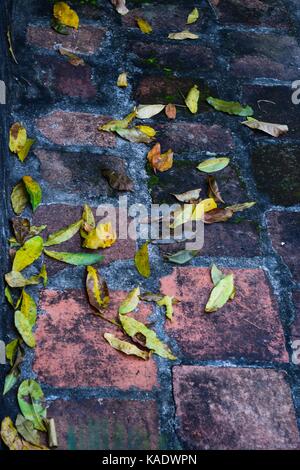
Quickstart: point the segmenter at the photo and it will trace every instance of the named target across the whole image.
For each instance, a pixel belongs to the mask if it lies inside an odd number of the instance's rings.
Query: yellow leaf
[[[150,34],[152,32],[152,28],[150,24],[145,20],[143,18],[137,17],[135,19],[141,31],[146,34]]]
[[[11,201],[12,207],[16,215],[20,215],[22,213],[26,206],[28,202],[28,195],[24,185],[23,182],[19,182],[13,189],[11,195]]]
[[[200,37],[196,34],[192,33],[188,30],[183,30],[185,31],[174,33],[170,33],[168,36],[169,39],[178,40],[193,39],[197,39]]]
[[[156,135],[156,131],[152,127],[143,125],[140,125],[135,127],[145,134],[150,137],[154,137]]]
[[[110,132],[115,131],[121,129],[127,129],[127,128],[132,121],[136,116],[136,111],[133,111],[133,112],[126,116],[124,119],[120,120],[114,120],[110,121],[98,128],[98,130],[102,131],[106,131]]]
[[[27,157],[30,150],[35,141],[34,139],[27,139],[25,144],[23,148],[18,152],[18,156],[20,160],[21,161],[23,162],[26,158]]]
[[[165,104],[154,104],[152,105],[139,105],[137,108],[136,113],[137,111],[136,117],[140,119],[148,119],[158,114],[165,108]]]
[[[19,123],[17,122],[12,125],[10,129],[9,141],[9,145],[10,151],[14,153],[18,153],[25,145],[27,140],[27,132],[25,128]]]
[[[199,220],[203,219],[202,214],[210,211],[217,208],[217,204],[213,198],[208,198],[206,199],[201,201],[197,204],[196,204],[192,215],[191,220]]]
[[[109,293],[106,281],[102,278],[97,270],[91,266],[87,266],[87,272],[86,287],[90,304],[95,308],[100,311],[107,308],[110,301]]]
[[[127,74],[128,73],[124,72],[122,73],[118,76],[117,85],[119,87],[127,87],[128,85],[127,78]]]
[[[160,143],[157,143],[148,153],[147,158],[155,172],[157,170],[161,172],[163,172],[169,170],[173,165],[173,157],[174,153],[170,148],[166,153],[161,154],[161,147]]]
[[[115,349],[128,355],[134,355],[141,358],[145,360],[148,360],[151,354],[147,351],[143,351],[132,344],[126,341],[123,341],[113,335],[109,333],[104,333],[104,337],[109,344]]]
[[[22,180],[25,186],[25,188],[28,194],[33,211],[35,211],[39,204],[41,203],[42,199],[42,190],[39,184],[30,176],[23,176]]]
[[[66,26],[72,27],[76,29],[78,29],[79,25],[79,18],[76,12],[69,7],[65,2],[59,2],[54,5],[53,12],[54,17],[62,24]]]
[[[164,306],[166,307],[166,316],[168,319],[172,321],[173,313],[173,297],[171,296],[164,296],[161,300],[157,301],[157,305],[161,307]]]
[[[143,277],[148,278],[150,275],[150,267],[149,258],[148,245],[148,241],[141,246],[141,247],[136,253],[134,258],[136,267],[138,271]]]
[[[138,305],[140,301],[139,294],[140,296],[140,288],[138,287],[130,291],[126,297],[122,302],[119,307],[119,314],[122,315],[126,314],[133,311]]]
[[[16,252],[13,263],[12,271],[16,271],[20,272],[39,258],[42,252],[43,248],[43,239],[39,236],[35,236],[24,243],[24,245]]]
[[[194,114],[197,113],[198,109],[198,103],[200,95],[197,85],[194,85],[190,90],[185,100],[185,102],[190,111]]]
[[[215,286],[212,290],[208,301],[205,308],[205,312],[209,313],[216,311],[225,305],[228,300],[234,297],[235,291],[233,274],[229,274],[221,279]]]
[[[93,229],[95,228],[95,219],[93,213],[93,212],[90,206],[86,204],[84,207],[82,215],[82,226],[80,230],[80,234],[82,238],[86,238],[88,233]]]
[[[199,12],[197,8],[194,8],[188,16],[187,20],[187,24],[192,24],[196,22],[198,20],[199,16]]]
[[[111,246],[116,242],[117,238],[116,234],[112,227],[111,222],[103,224],[104,223],[98,223],[97,227],[90,232],[88,234],[83,243],[83,247],[92,249],[107,248]]]

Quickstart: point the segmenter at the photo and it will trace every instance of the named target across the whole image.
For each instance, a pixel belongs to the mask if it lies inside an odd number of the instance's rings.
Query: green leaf
[[[235,290],[234,287],[234,281],[233,274],[229,274],[219,281],[216,286],[212,290],[210,296],[205,308],[206,313],[212,312],[216,311],[225,305],[228,300],[233,296]]]
[[[10,290],[8,286],[6,286],[5,289],[4,294],[5,292],[5,297],[9,304],[14,308],[14,301]]]
[[[43,421],[47,417],[47,413],[46,408],[44,402],[44,395],[39,384],[35,381],[31,379],[32,380],[26,380],[22,382],[18,390],[18,394],[17,396],[20,409],[24,417],[33,423],[35,429],[42,431],[46,431]]]
[[[48,282],[48,276],[46,266],[47,265],[43,264],[41,270],[39,274],[39,278],[43,279],[43,286],[46,287]]]
[[[28,346],[32,348],[36,346],[35,338],[32,332],[32,327],[29,320],[20,310],[16,310],[15,313],[15,325],[17,329],[24,341]]]
[[[57,252],[48,250],[44,250],[44,253],[48,256],[59,261],[78,266],[85,266],[95,264],[103,261],[104,257],[103,255],[91,253],[79,253],[61,252]]]
[[[78,232],[81,227],[82,223],[82,222],[81,218],[80,220],[68,226],[49,235],[44,245],[45,246],[47,247],[59,244],[64,242],[70,239]]]
[[[188,262],[196,256],[200,252],[197,250],[181,250],[174,254],[170,255],[166,255],[166,258],[171,262],[182,265]]]
[[[28,202],[29,201],[27,192],[23,183],[24,182],[19,182],[13,189],[11,195],[11,202],[13,210],[14,211],[16,215],[20,215],[24,210]]]
[[[92,209],[89,205],[84,205],[84,207],[82,215],[82,226],[80,232],[80,234],[82,238],[86,238],[89,232],[88,233],[87,227],[90,231],[96,227],[95,220]]]
[[[119,315],[120,321],[122,326],[124,330],[133,340],[138,341],[141,334],[144,340],[143,345],[151,351],[164,358],[175,360],[176,358],[171,352],[169,348],[163,343],[159,339],[154,331],[149,329],[142,323],[132,318],[125,315]]]
[[[14,386],[17,382],[20,375],[20,372],[19,368],[14,368],[16,369],[12,369],[5,378],[3,391],[3,395],[6,395]]]
[[[249,106],[247,106],[243,107],[240,103],[236,102],[229,101],[225,101],[215,98],[211,97],[207,97],[207,102],[217,110],[231,115],[235,115],[247,117],[248,116],[252,116],[254,113],[253,109]]]
[[[192,24],[196,22],[198,20],[199,16],[199,12],[197,8],[194,8],[190,13],[188,16],[187,20],[187,24]]]
[[[18,348],[19,343],[19,339],[18,338],[13,340],[7,344],[5,349],[6,353],[6,358],[9,362],[12,367],[13,365],[14,359],[16,355]]]
[[[90,304],[95,308],[101,312],[102,310],[107,308],[109,304],[110,300],[108,287],[106,281],[102,278],[97,270],[91,266],[87,266],[87,272],[86,287]]]
[[[203,172],[207,173],[211,173],[219,171],[223,169],[229,164],[230,160],[229,158],[223,157],[216,157],[208,159],[207,159],[201,162],[197,167],[197,169]]]
[[[40,185],[34,180],[29,176],[24,176],[22,179],[29,197],[30,201],[33,211],[35,211],[37,207],[38,207],[42,200],[42,191]]]
[[[137,128],[131,128],[129,129],[116,129],[117,134],[121,137],[131,142],[136,143],[144,143],[148,144],[152,142],[153,140],[154,139],[148,136]]]
[[[18,150],[18,156],[20,160],[21,161],[23,162],[26,158],[27,157],[30,150],[32,146],[35,142],[35,140],[33,139],[27,139],[25,144],[19,152]]]
[[[185,98],[185,102],[187,106],[191,113],[195,114],[198,110],[198,103],[200,95],[200,93],[197,85],[194,85],[189,91],[187,97]]]
[[[40,437],[38,431],[34,429],[34,425],[33,425],[32,421],[29,420],[25,418],[20,414],[18,414],[16,420],[15,425],[17,430],[22,437],[27,441],[35,445],[40,445]]]
[[[215,264],[213,264],[211,268],[211,278],[214,285],[217,285],[220,280],[227,276],[220,270],[219,270]]]
[[[20,272],[21,271],[31,264],[40,257],[43,249],[43,239],[39,236],[35,236],[24,243],[24,245],[17,251],[13,262],[12,271],[16,271]]]
[[[164,296],[161,300],[157,301],[157,305],[161,307],[164,306],[166,307],[166,317],[170,320],[172,321],[173,313],[173,297],[169,296]]]
[[[143,277],[147,278],[151,275],[150,268],[149,256],[148,247],[148,241],[141,246],[141,247],[136,253],[134,258],[136,267],[138,271]]]
[[[37,285],[39,282],[39,277],[41,276],[32,276],[28,279],[26,279],[20,272],[14,271],[8,272],[10,273],[5,274],[5,280],[10,287],[15,288],[21,288],[30,285]]]
[[[149,360],[150,353],[146,351],[144,351],[138,348],[134,345],[126,341],[123,341],[113,335],[109,333],[104,333],[104,337],[109,344],[115,349],[128,355],[133,355],[141,358],[145,360]]]
[[[139,294],[140,296],[140,288],[138,287],[129,292],[129,293],[120,305],[119,308],[119,314],[123,315],[128,313],[134,310],[138,305],[140,301]]]
[[[105,131],[109,132],[116,131],[122,129],[127,129],[129,125],[136,116],[136,111],[134,111],[121,120],[113,120],[103,125],[98,129],[101,131]]]
[[[20,309],[23,314],[28,320],[32,328],[35,324],[37,315],[37,307],[35,302],[33,298],[23,289],[22,296],[22,300],[21,309]]]

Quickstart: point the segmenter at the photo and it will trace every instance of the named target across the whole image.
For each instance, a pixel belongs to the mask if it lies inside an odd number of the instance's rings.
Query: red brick
[[[101,45],[107,31],[103,28],[90,25],[81,25],[78,31],[74,30],[73,29],[69,35],[62,35],[57,33],[49,27],[43,27],[31,25],[27,27],[27,42],[35,46],[51,50],[60,46],[66,48],[75,53],[80,53],[89,55],[97,53],[100,49]]]
[[[263,271],[259,269],[231,269],[235,279],[236,293],[234,300],[230,301],[219,311],[212,313],[205,313],[205,306],[213,286],[210,277],[210,269],[202,268],[181,267],[174,269],[172,274],[161,279],[161,285],[163,293],[177,297],[181,302],[174,307],[174,321],[167,324],[167,332],[170,337],[176,340],[181,350],[181,354],[188,358],[200,360],[239,360],[243,358],[249,361],[269,361],[288,362],[288,356],[285,346],[284,336],[278,313],[278,308]]]
[[[59,445],[58,450],[147,450],[159,448],[159,431],[158,414],[156,402],[151,400],[145,402],[134,400],[100,399],[88,399],[90,400],[70,401],[57,400],[53,402],[48,411],[48,416],[53,417],[56,423]]]
[[[103,337],[104,332],[112,332],[122,337],[117,328],[94,315],[84,291],[77,289],[67,289],[63,291],[47,290],[42,291],[39,308],[42,312],[38,319],[36,333],[37,346],[35,350],[34,371],[37,375],[40,382],[56,387],[101,387],[106,388],[115,387],[125,391],[134,388],[145,390],[150,390],[157,384],[156,365],[153,359],[146,361],[138,358],[126,356],[112,348]],[[109,318],[116,318],[119,304],[125,297],[127,293],[123,292],[111,292],[111,304],[105,315]],[[150,305],[142,304],[135,316],[144,322],[151,310]]]
[[[115,147],[115,136],[111,133],[98,131],[98,127],[111,119],[105,116],[99,116],[86,113],[76,112],[67,112],[59,110],[42,117],[37,120],[37,126],[40,132],[50,141],[56,144],[65,146],[70,145],[90,145],[102,147]]]
[[[204,124],[197,123],[175,122],[157,125],[156,130],[160,132],[159,140],[164,149],[172,148],[176,152],[202,151],[219,152],[226,152],[233,149],[234,145],[230,131],[220,126],[215,124],[211,126]]]
[[[293,403],[290,389],[286,381],[286,374],[271,369],[229,368],[189,366],[178,366],[173,369],[174,381],[174,392],[176,404],[176,414],[179,425],[179,435],[185,446],[189,449],[244,450],[299,449],[299,436]]]
[[[294,321],[291,328],[292,338],[295,339],[300,339],[300,291],[295,291],[293,294],[293,301],[295,309],[295,316]]]
[[[32,223],[35,225],[47,224],[47,228],[43,233],[45,239],[50,234],[80,219],[82,214],[82,207],[78,206],[72,206],[61,204],[52,204],[48,205],[41,205],[34,214]],[[136,247],[136,242],[128,238],[129,239],[120,239],[113,245],[109,248],[96,251],[104,255],[104,260],[101,264],[107,265],[116,260],[123,259],[125,260],[134,258]],[[87,252],[95,252],[94,250],[81,249],[81,243],[82,241],[79,232],[73,238],[59,245],[53,247],[53,251]],[[47,257],[46,262],[48,271],[50,275],[53,275],[70,265],[51,259]],[[96,222],[100,219],[96,217]],[[118,230],[118,222],[116,227]],[[94,209],[94,215],[96,210]]]
[[[300,265],[299,248],[300,226],[300,213],[294,212],[270,212],[267,218],[268,228],[273,247],[282,258],[284,263],[286,264],[297,282],[300,282]]]

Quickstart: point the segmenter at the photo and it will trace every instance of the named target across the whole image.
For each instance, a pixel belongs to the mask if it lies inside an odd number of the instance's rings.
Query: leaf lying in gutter
[[[101,312],[102,310],[107,308],[109,304],[110,300],[108,287],[106,282],[104,278],[102,278],[97,270],[91,266],[88,266],[87,269],[86,288],[90,304],[95,308]]]
[[[224,278],[227,276],[220,270],[218,268],[214,263],[211,268],[211,277],[212,281],[215,286]]]
[[[84,205],[84,209],[82,215],[82,226],[80,230],[80,234],[82,238],[86,238],[89,232],[93,230],[96,226],[94,217],[93,212],[89,205]]]
[[[44,245],[46,247],[57,245],[66,241],[72,238],[78,232],[82,225],[82,221],[80,218],[80,220],[68,226],[53,233],[49,235]]]
[[[158,171],[163,172],[169,170],[173,165],[173,158],[174,154],[172,150],[170,149],[166,152],[162,154],[161,151],[161,147],[160,143],[158,143],[147,153],[147,158],[155,173],[157,169]]]
[[[127,77],[127,73],[125,72],[121,73],[118,77],[117,82],[117,86],[120,87],[127,87],[128,85]]]
[[[254,114],[253,109],[249,106],[244,106],[244,107],[238,102],[226,101],[211,97],[207,97],[207,102],[218,111],[220,111],[231,115],[244,116],[244,117],[251,116]]]
[[[119,317],[122,326],[124,330],[132,339],[155,353],[160,356],[171,360],[175,360],[176,358],[171,352],[169,348],[160,341],[155,332],[146,327],[144,324],[132,318],[125,315],[120,315]]]
[[[72,9],[71,9],[69,5],[64,2],[58,2],[54,4],[53,10],[53,14],[54,18],[64,25],[76,29],[78,29],[79,25],[79,18],[76,12]]]
[[[9,362],[12,367],[13,365],[14,359],[16,355],[18,349],[19,343],[19,339],[17,338],[8,343],[5,348],[6,358]]]
[[[34,180],[29,176],[23,176],[22,180],[25,186],[25,188],[28,194],[33,211],[35,211],[39,204],[41,203],[42,199],[42,191],[40,185]]]
[[[120,191],[133,191],[134,189],[134,184],[132,180],[128,177],[125,171],[119,172],[113,170],[107,169],[103,169],[102,171],[102,175],[106,178],[110,186],[114,189]]]
[[[18,432],[26,441],[34,445],[40,446],[40,437],[38,431],[34,429],[34,427],[33,423],[29,420],[25,418],[20,414],[18,414],[16,420],[15,425]]]
[[[137,114],[136,115],[137,118],[142,119],[148,119],[158,114],[165,108],[165,104],[154,104],[152,105],[139,105],[136,110]]]
[[[209,175],[208,178],[207,183],[208,181],[208,195],[209,197],[214,199],[216,203],[217,202],[224,203],[224,201],[222,198],[216,179],[213,176]]]
[[[19,333],[26,344],[30,347],[35,347],[35,339],[32,330],[35,324],[37,315],[37,309],[36,304],[33,298],[23,290],[22,295],[22,299],[21,306],[20,310],[15,310],[15,325]]]
[[[11,195],[11,202],[13,210],[14,211],[16,215],[20,215],[24,210],[26,206],[29,201],[28,195],[24,185],[23,182],[19,182],[13,189]]]
[[[205,308],[205,312],[209,313],[216,311],[225,305],[227,301],[231,298],[235,291],[234,286],[234,281],[233,274],[227,275],[218,282],[212,290],[208,301]]]
[[[213,198],[208,198],[201,201],[195,205],[191,219],[191,220],[195,221],[199,220],[203,220],[203,216],[204,214],[213,210],[217,207],[216,203]]]
[[[96,228],[91,230],[87,235],[84,240],[82,246],[86,248],[93,249],[97,249],[101,248],[104,249],[109,247],[113,245],[117,240],[117,236],[113,228],[111,223],[101,223],[99,222],[96,227]]]
[[[95,264],[104,260],[104,256],[96,253],[81,253],[61,252],[57,252],[44,249],[44,253],[48,256],[62,262],[77,266],[85,266]]]
[[[17,396],[20,409],[22,413],[25,418],[33,423],[35,429],[42,431],[46,431],[43,421],[47,416],[47,411],[45,405],[45,401],[43,392],[40,386],[36,381],[31,379],[32,380],[24,380],[19,387]]]
[[[136,116],[136,111],[134,111],[121,120],[114,120],[110,121],[103,125],[98,128],[98,130],[102,131],[111,132],[122,129],[126,129]]]
[[[270,123],[261,121],[251,118],[247,118],[247,121],[240,123],[250,128],[255,130],[259,130],[274,137],[278,137],[288,132],[289,129],[287,125],[285,125]]]
[[[173,297],[169,296],[164,296],[161,300],[157,301],[157,305],[161,307],[164,306],[166,307],[166,316],[168,319],[172,321],[173,315]]]
[[[177,115],[176,106],[173,104],[169,103],[165,108],[165,112],[166,116],[170,119],[176,119],[176,113]]]
[[[148,360],[150,356],[150,353],[146,351],[143,351],[132,344],[126,341],[123,341],[113,335],[109,333],[104,333],[104,337],[109,344],[115,349],[127,355],[133,355],[141,358],[145,360]]]
[[[115,6],[116,10],[119,14],[124,15],[128,13],[129,11],[126,6],[126,0],[111,0],[111,3]]]
[[[176,194],[172,193],[171,194],[176,197],[176,199],[182,202],[190,203],[195,201],[199,199],[201,190],[201,188],[196,189],[190,190],[180,194]]]
[[[140,301],[140,288],[138,287],[136,288],[135,288],[131,291],[129,293],[119,306],[119,314],[122,315],[126,314],[133,311],[138,305]]]
[[[138,17],[135,18],[137,24],[141,31],[145,34],[150,34],[153,30],[151,26],[147,21],[142,18]]]
[[[21,271],[31,264],[40,257],[43,249],[43,239],[39,236],[35,236],[25,242],[23,246],[16,252],[13,263],[12,271]]]
[[[149,257],[148,246],[148,242],[145,242],[139,249],[135,254],[135,259],[134,257],[135,265],[138,271],[143,277],[147,278],[151,275]]]
[[[84,60],[76,55],[70,51],[62,47],[59,47],[58,49],[60,54],[63,56],[65,56],[69,59],[68,62],[72,65],[76,67],[85,65],[85,64]]]
[[[17,450],[21,451],[28,450],[48,450],[48,448],[44,446],[36,446],[28,442],[21,438],[13,424],[12,420],[8,417],[5,417],[1,424],[1,437],[6,446],[11,450]]]
[[[188,30],[183,30],[182,32],[170,33],[168,36],[169,39],[176,40],[194,39],[198,39],[199,37],[198,35],[193,33]]]
[[[199,17],[199,13],[198,8],[194,8],[190,13],[187,18],[187,24],[191,24],[195,23],[198,19]]]
[[[129,129],[116,129],[117,134],[121,137],[133,143],[143,143],[148,144],[152,142],[153,138],[152,138],[148,136],[143,132],[136,128],[131,128]]]
[[[181,250],[174,254],[168,255],[165,256],[167,260],[173,263],[177,264],[182,265],[188,262],[196,256],[199,252],[198,250]]]
[[[223,169],[229,164],[230,160],[229,158],[223,157],[213,157],[215,158],[210,158],[203,161],[197,166],[197,169],[203,172],[207,173],[211,173],[219,171]]]
[[[194,85],[189,91],[187,97],[185,98],[185,102],[187,106],[191,113],[195,114],[198,110],[198,103],[200,95],[200,93],[197,85]]]
[[[12,367],[10,371],[7,375],[5,379],[3,393],[3,395],[7,394],[14,386],[17,382],[21,372],[19,367],[22,362],[23,362],[24,356],[22,348],[20,346],[20,341],[18,341],[16,356]]]

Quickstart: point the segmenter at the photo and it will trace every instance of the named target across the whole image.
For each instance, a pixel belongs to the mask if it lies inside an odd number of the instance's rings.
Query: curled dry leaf
[[[140,119],[147,119],[152,117],[160,113],[165,107],[165,105],[161,104],[154,104],[152,105],[139,105],[136,110],[136,117]]]
[[[85,64],[84,60],[76,55],[70,51],[62,47],[57,48],[59,52],[62,56],[66,56],[68,59],[68,61],[71,65],[76,66],[76,67],[85,65]]]
[[[187,24],[191,24],[195,23],[198,19],[199,17],[199,13],[198,8],[194,8],[190,13],[187,18]]]
[[[62,262],[77,266],[85,266],[95,264],[100,262],[104,259],[103,255],[91,253],[85,253],[57,252],[44,249],[44,253],[48,256]]]
[[[43,239],[39,236],[35,236],[25,242],[23,246],[17,251],[13,262],[12,271],[16,271],[20,272],[21,271],[31,264],[41,256],[43,248]]]
[[[215,158],[210,158],[203,161],[197,166],[197,169],[203,172],[207,173],[211,173],[219,171],[223,169],[229,164],[230,160],[229,158],[223,157],[213,157]]]
[[[138,271],[143,277],[148,278],[150,275],[150,266],[149,257],[148,246],[148,242],[145,242],[139,249],[136,253],[135,255],[134,262],[135,260],[135,265]]]
[[[111,0],[111,3],[115,6],[116,10],[119,14],[124,15],[128,13],[129,11],[126,6],[126,0]]]
[[[130,291],[126,297],[122,302],[119,307],[119,314],[122,315],[132,312],[138,305],[140,301],[140,288],[138,287]]]
[[[183,30],[182,32],[172,33],[171,32],[168,36],[169,39],[176,40],[194,39],[198,39],[199,37],[198,35],[193,33],[188,30]]]
[[[97,270],[91,266],[87,266],[87,270],[86,287],[89,300],[90,304],[97,310],[101,312],[102,310],[107,308],[109,304],[110,300],[108,287],[106,282],[104,278],[102,278]]]
[[[134,187],[134,185],[133,181],[129,178],[125,172],[126,171],[120,172],[118,172],[113,170],[107,169],[103,169],[102,171],[102,175],[106,178],[110,186],[114,189],[120,191],[133,191]]]
[[[169,103],[165,108],[165,112],[166,116],[170,119],[176,119],[176,113],[177,115],[176,106],[173,104]]]
[[[83,247],[91,249],[107,248],[113,245],[117,241],[117,236],[113,228],[111,222],[107,223],[98,223],[96,227],[89,232],[85,238],[83,243]]]
[[[213,176],[209,175],[208,178],[207,183],[208,181],[208,195],[209,197],[214,199],[216,203],[217,202],[224,203],[224,201],[222,198],[216,179]]]
[[[42,200],[42,191],[40,185],[30,176],[23,176],[22,180],[25,186],[33,211],[35,211],[37,207],[38,207]]]
[[[157,169],[158,171],[163,172],[169,170],[173,165],[173,158],[174,152],[170,149],[166,152],[162,154],[161,153],[161,147],[160,143],[157,143],[148,153],[147,158],[150,164],[154,170],[155,173]]]
[[[121,340],[113,335],[109,333],[104,333],[104,337],[109,344],[115,349],[127,355],[133,355],[141,358],[145,360],[149,360],[150,354],[148,351],[144,351],[138,348],[134,345],[126,341]]]
[[[249,106],[243,106],[238,102],[226,101],[211,97],[207,97],[207,102],[218,111],[219,111],[232,115],[243,116],[247,117],[248,116],[252,116],[253,114],[253,109]]]
[[[118,87],[127,87],[128,85],[127,77],[127,73],[125,72],[121,73],[118,77],[117,84]]]
[[[148,144],[152,142],[153,138],[149,137],[148,135],[136,128],[132,128],[128,129],[116,129],[117,134],[121,137],[133,143],[143,143]]]
[[[150,34],[153,30],[151,26],[148,21],[140,17],[136,17],[135,20],[137,24],[141,31],[145,34]]]
[[[13,228],[16,241],[22,246],[24,242],[30,233],[30,221],[26,218],[13,218],[12,221]]]
[[[227,275],[218,282],[212,290],[208,301],[205,308],[205,312],[210,313],[218,310],[224,306],[227,302],[233,296],[235,291],[233,274]]]
[[[98,130],[102,131],[111,132],[116,131],[122,129],[126,129],[136,116],[136,111],[133,111],[133,112],[129,114],[124,118],[121,120],[114,120],[110,121],[103,125],[98,128]]]
[[[233,215],[233,211],[227,208],[217,208],[209,212],[204,215],[204,223],[206,224],[210,224],[220,222],[224,222],[231,218]]]
[[[172,321],[173,315],[173,299],[175,299],[171,296],[167,296],[167,295],[160,299],[161,300],[157,301],[157,305],[161,307],[164,306],[166,309],[166,317],[170,320]]]
[[[195,114],[198,110],[198,103],[200,95],[200,93],[197,85],[194,85],[189,91],[187,97],[185,98],[185,102],[187,106],[191,113]]]
[[[180,194],[176,194],[172,193],[171,194],[176,197],[176,199],[180,201],[181,202],[185,202],[190,203],[195,201],[199,199],[201,190],[201,188],[196,189],[190,190]]]
[[[250,128],[255,130],[259,130],[274,137],[278,137],[288,132],[289,129],[287,125],[285,125],[270,123],[261,121],[251,118],[247,118],[247,121],[240,123]]]
[[[46,247],[55,245],[60,244],[72,238],[80,229],[82,225],[82,221],[80,218],[80,220],[68,226],[53,233],[49,235],[44,245]]]
[[[54,4],[53,11],[53,15],[56,20],[60,23],[66,26],[78,29],[79,25],[79,18],[76,12],[72,9],[71,9],[69,5],[64,2],[58,2]]]

